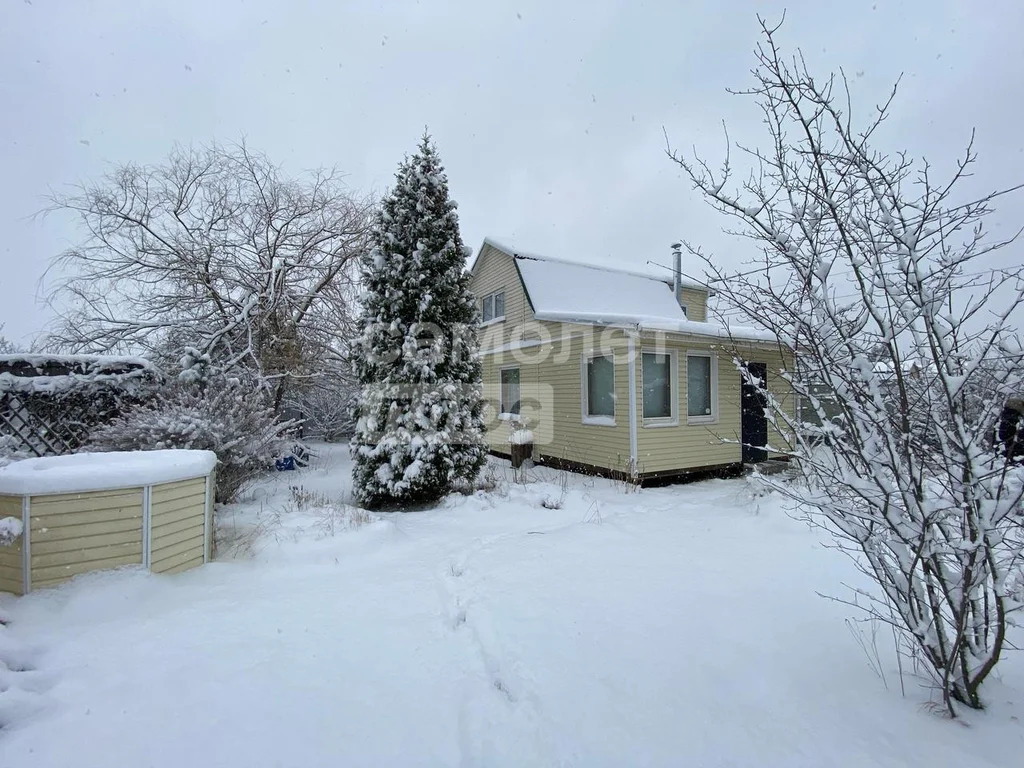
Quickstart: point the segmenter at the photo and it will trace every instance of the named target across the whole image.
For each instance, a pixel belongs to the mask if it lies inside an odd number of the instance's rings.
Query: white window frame
[[[616,427],[615,415],[618,411],[615,387],[615,368],[616,360],[613,351],[592,350],[582,353],[581,358],[581,415],[582,423],[586,425]],[[589,395],[589,385],[587,372],[589,361],[596,357],[606,357],[611,359],[613,367],[613,413],[611,417],[600,415],[593,416],[588,413]]]
[[[522,382],[520,366],[516,365],[499,367],[498,384],[498,419],[504,421],[517,419],[521,416],[522,392]],[[514,370],[519,371],[519,393],[520,413],[514,413],[505,410],[505,396],[502,379],[502,373],[509,370]]]
[[[639,407],[643,427],[648,428],[679,426],[678,354],[676,350],[668,350],[646,347],[641,349],[641,357],[640,372],[641,384],[640,391],[641,395]],[[643,354],[664,355],[669,356],[671,414],[667,417],[655,417],[651,418],[643,417],[643,396],[644,392],[643,373]]]
[[[505,291],[502,289],[488,294],[481,298],[481,327],[505,321]],[[496,315],[489,319],[483,319],[485,315],[485,307],[488,300],[492,301],[492,314],[494,311],[494,301],[499,294],[502,298],[502,314],[499,316]]]
[[[701,350],[688,350],[686,354],[687,360],[687,394],[687,424],[716,424],[719,418],[718,395],[718,357],[713,352]],[[709,358],[709,364],[711,415],[699,415],[693,416],[689,415],[688,387],[689,383],[689,361],[690,357],[702,357]]]

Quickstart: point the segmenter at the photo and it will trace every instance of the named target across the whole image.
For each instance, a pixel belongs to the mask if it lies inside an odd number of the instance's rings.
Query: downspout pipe
[[[627,362],[629,395],[628,399],[629,407],[629,419],[630,473],[631,478],[635,478],[638,471],[638,449],[637,440],[638,436],[637,399],[636,345],[637,329],[627,329],[626,333],[627,339]]]

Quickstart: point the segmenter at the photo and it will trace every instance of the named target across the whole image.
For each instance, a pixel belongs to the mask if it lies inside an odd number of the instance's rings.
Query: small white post
[[[142,563],[148,570],[151,566],[152,534],[152,521],[151,517],[152,511],[152,486],[143,486],[142,510],[143,514],[142,521]]]
[[[212,538],[214,495],[214,474],[216,470],[212,470],[206,477],[205,492],[204,531],[204,564],[210,561],[212,553],[211,550]]]
[[[627,367],[629,394],[628,392],[630,463],[629,470],[630,478],[634,479],[637,473],[638,460],[637,431],[637,400],[636,391],[637,383],[635,333],[631,330],[626,330],[628,356]]]
[[[22,497],[22,566],[23,570],[22,579],[22,588],[23,594],[28,594],[31,590],[31,548],[30,544],[31,532],[31,501],[30,496],[26,495]]]

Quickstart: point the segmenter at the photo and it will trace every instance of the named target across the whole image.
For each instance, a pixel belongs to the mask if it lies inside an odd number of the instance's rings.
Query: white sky
[[[159,162],[175,142],[246,139],[291,171],[336,164],[356,189],[385,191],[400,160],[428,125],[445,162],[467,244],[477,248],[486,234],[543,254],[639,268],[649,259],[666,263],[671,242],[682,237],[706,245],[728,264],[741,264],[751,246],[721,236],[723,221],[701,203],[663,153],[663,127],[681,148],[695,144],[714,160],[722,151],[721,120],[726,118],[733,138],[755,143],[765,137],[754,104],[724,91],[749,84],[759,11],[773,18],[788,7],[782,41],[803,50],[813,71],[823,73],[841,66],[852,76],[862,114],[878,102],[901,71],[905,78],[884,140],[946,168],[976,127],[981,158],[972,184],[979,191],[1024,182],[1024,47],[1024,3],[951,1],[866,2],[576,2],[271,2],[267,0],[134,0],[0,0],[0,320],[9,336],[27,345],[51,315],[38,301],[41,277],[49,259],[79,237],[75,223],[59,215],[33,219],[49,190],[96,177],[117,162]],[[991,224],[1004,234],[1024,223],[1024,193],[1003,201]],[[1004,264],[1024,261],[1015,245],[998,256]]]

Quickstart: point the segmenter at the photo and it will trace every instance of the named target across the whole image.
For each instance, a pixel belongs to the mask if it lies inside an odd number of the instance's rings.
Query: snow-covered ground
[[[221,560],[171,578],[133,570],[86,576],[62,588],[0,601],[0,710],[0,765],[9,768],[168,766],[547,766],[1011,766],[1024,760],[1024,660],[1011,653],[986,691],[989,710],[952,722],[935,714],[920,680],[904,673],[905,696],[886,630],[876,636],[884,682],[844,622],[852,610],[818,596],[857,579],[853,567],[748,480],[714,481],[634,492],[612,482],[536,469],[519,485],[501,462],[491,465],[501,481],[495,490],[451,498],[435,510],[374,516],[346,506],[350,468],[344,448],[323,448],[312,468],[268,477],[245,502],[220,513]]]

